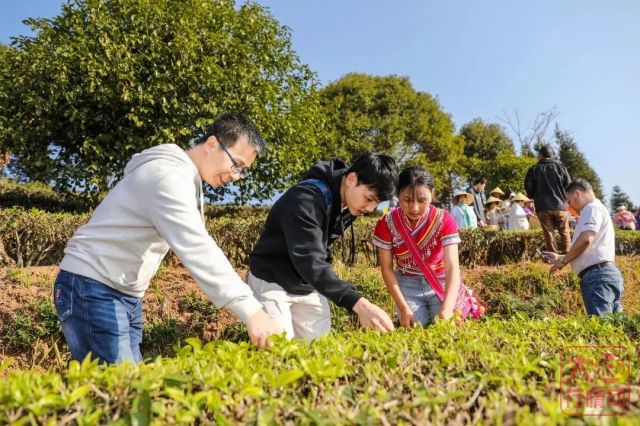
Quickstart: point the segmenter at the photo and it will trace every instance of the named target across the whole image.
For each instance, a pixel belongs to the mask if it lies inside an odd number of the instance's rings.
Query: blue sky
[[[556,106],[559,113],[557,120],[561,128],[570,132],[602,179],[606,193],[610,194],[613,185],[618,184],[630,195],[636,204],[640,203],[640,50],[640,0],[549,0],[527,1],[505,0],[462,1],[408,0],[385,1],[375,0],[260,0],[279,21],[291,28],[294,47],[304,62],[310,65],[323,83],[336,80],[346,73],[356,71],[379,75],[401,75],[409,77],[417,90],[426,91],[438,97],[444,110],[450,114],[458,127],[476,117],[493,122],[517,110],[524,125],[530,124],[538,113]],[[54,0],[22,0],[17,2],[5,2],[0,19],[0,41],[8,43],[10,36],[29,33],[21,21],[27,17],[49,17],[58,13],[62,2]]]

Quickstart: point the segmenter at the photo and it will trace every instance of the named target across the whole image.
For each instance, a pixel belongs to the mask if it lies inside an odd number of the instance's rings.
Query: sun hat
[[[531,200],[523,194],[522,193],[518,193],[512,200],[513,201],[521,201],[526,202]]]
[[[473,203],[473,199],[472,195],[468,192],[464,190],[460,189],[456,189],[453,194],[453,198],[456,199],[461,196],[467,196],[467,198],[468,202],[465,204],[471,204]]]
[[[496,197],[492,196],[490,196],[486,201],[484,204],[486,206],[492,203],[501,203],[502,201],[502,200]]]
[[[505,194],[499,187],[497,187],[493,189],[488,193],[491,194],[498,194],[502,196],[506,195]]]

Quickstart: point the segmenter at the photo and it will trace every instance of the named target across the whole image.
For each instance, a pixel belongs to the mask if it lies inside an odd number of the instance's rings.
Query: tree
[[[453,136],[455,128],[450,116],[443,111],[437,99],[427,93],[416,91],[407,77],[389,76],[375,76],[359,73],[350,73],[321,89],[321,100],[327,121],[322,138],[326,155],[351,159],[359,153],[367,151],[376,151],[394,155],[401,165],[420,165],[428,168],[434,175],[438,191],[449,192],[451,185],[450,173],[460,169],[459,161],[463,146]]]
[[[519,156],[512,153],[506,153],[496,158],[482,162],[478,165],[468,167],[467,171],[470,182],[475,176],[484,176],[487,180],[487,186],[489,190],[497,186],[507,193],[512,192],[524,192],[524,182],[526,174],[529,168],[536,163],[536,158],[523,155]]]
[[[595,195],[604,202],[601,179],[589,163],[584,155],[579,149],[577,143],[574,141],[569,132],[560,130],[559,126],[556,124],[554,133],[555,141],[558,147],[558,159],[567,169],[570,175],[573,179],[578,178],[586,179],[593,187]]]
[[[501,126],[495,123],[485,123],[481,118],[477,118],[462,126],[459,133],[465,141],[464,150],[465,157],[473,157],[482,160],[489,160],[505,154],[515,154],[515,148],[512,141]]]
[[[0,143],[0,174],[2,174],[9,163],[11,157],[7,147]],[[3,43],[0,43],[0,75],[2,75],[2,65],[5,64],[8,56],[11,52],[11,48]],[[0,140],[2,140],[2,133],[4,129],[0,126]],[[0,103],[2,99],[2,93],[0,93]],[[2,253],[0,251],[0,262]]]
[[[240,184],[235,198],[243,202],[250,198],[267,199],[276,191],[282,189],[307,167],[319,151],[314,132],[322,123],[316,89],[317,78],[292,49],[289,29],[279,24],[262,6],[247,2],[236,9],[234,0],[201,1],[197,0],[71,0],[63,6],[60,15],[52,19],[27,19],[35,34],[31,37],[16,37],[0,68],[0,145],[10,150],[17,158],[16,170],[27,178],[52,182],[59,188],[72,188],[82,191],[105,191],[121,177],[124,166],[134,153],[160,143],[175,143],[185,148],[220,114],[227,111],[243,112],[254,120],[270,145],[270,152]]]
[[[503,190],[517,192],[522,190],[524,186],[524,178],[529,167],[535,163],[535,158],[528,156],[518,156],[515,151],[515,147],[511,139],[500,125],[495,123],[486,123],[479,117],[462,126],[459,133],[464,142],[464,158],[465,174],[470,184],[474,178],[482,176],[487,179],[489,189],[499,185]]]
[[[612,211],[615,211],[618,207],[622,205],[626,205],[628,210],[634,210],[638,208],[638,206],[635,206],[628,195],[625,193],[619,185],[615,185],[612,190],[611,201],[610,199],[610,204]]]

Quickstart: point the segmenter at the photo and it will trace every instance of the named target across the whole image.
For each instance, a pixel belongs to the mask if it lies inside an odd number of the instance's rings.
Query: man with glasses
[[[234,158],[226,147],[222,142],[218,141],[220,148],[223,150],[230,160],[232,164],[230,169],[233,174],[238,176],[243,179],[248,173],[248,168],[242,166]]]
[[[219,187],[238,180],[266,148],[264,141],[254,124],[242,115],[228,114],[219,118],[195,146],[186,151],[173,144],[159,145],[136,154],[126,166],[123,178],[97,207],[88,223],[78,229],[67,245],[54,288],[54,304],[73,358],[81,361],[90,353],[101,362],[112,363],[141,360],[140,344],[142,340],[142,298],[162,260],[170,248],[177,255],[203,291],[217,306],[234,312],[246,325],[251,340],[263,348],[270,334],[277,333],[279,329],[234,270],[226,257],[206,230],[203,212],[202,182]]]

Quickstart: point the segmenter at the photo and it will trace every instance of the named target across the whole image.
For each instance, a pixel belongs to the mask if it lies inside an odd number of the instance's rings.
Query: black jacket
[[[473,186],[469,186],[467,190],[473,197],[473,209],[475,214],[477,218],[478,223],[481,221],[485,221],[484,208],[486,201],[486,196],[484,191],[476,192]]]
[[[304,179],[317,179],[326,183],[332,189],[332,205],[327,210],[324,198],[320,189],[310,185],[297,184],[285,192],[275,203],[268,214],[263,231],[249,257],[250,270],[253,275],[265,281],[278,284],[291,294],[304,295],[316,290],[341,307],[351,310],[360,297],[353,284],[340,279],[333,270],[328,253],[328,245],[353,222],[354,217],[341,211],[340,185],[348,167],[340,159],[319,162],[310,169]]]
[[[533,199],[536,211],[555,210],[567,210],[567,199],[565,189],[570,182],[570,177],[566,168],[560,163],[553,159],[542,159],[535,165],[529,168],[525,178],[525,188],[529,197]]]

